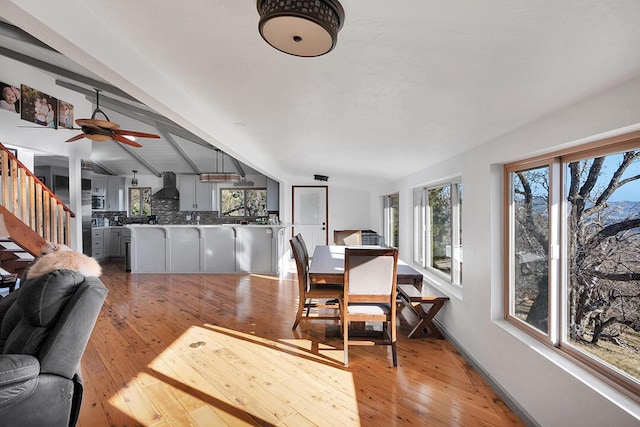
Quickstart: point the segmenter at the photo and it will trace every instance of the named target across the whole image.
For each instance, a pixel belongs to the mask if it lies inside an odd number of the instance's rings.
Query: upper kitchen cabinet
[[[213,195],[215,188],[214,184],[200,181],[198,176],[187,176],[178,176],[179,200],[179,207],[180,211],[214,211],[214,197]]]
[[[107,179],[106,204],[106,210],[113,211],[121,211],[125,210],[125,178],[121,177],[113,176],[108,176]]]
[[[93,178],[93,186],[92,195],[104,197],[104,208],[96,210],[121,211],[125,210],[125,178],[123,177],[95,174]]]
[[[101,176],[96,174],[93,178],[92,189],[92,196],[106,196],[107,188],[107,176]]]

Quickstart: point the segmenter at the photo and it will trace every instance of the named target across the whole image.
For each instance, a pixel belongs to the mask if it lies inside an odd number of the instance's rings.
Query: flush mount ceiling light
[[[344,11],[340,3],[336,0],[257,0],[257,8],[260,15],[259,31],[264,40],[276,49],[292,55],[304,57],[314,57],[328,53],[334,48],[337,42],[337,35],[344,22]]]
[[[199,175],[199,180],[202,182],[233,182],[240,181],[241,178],[239,174],[235,172],[224,172],[224,158],[225,154],[222,152],[222,168],[223,172],[218,172],[219,155],[222,151],[220,149],[216,149],[216,172],[211,172],[203,173]]]

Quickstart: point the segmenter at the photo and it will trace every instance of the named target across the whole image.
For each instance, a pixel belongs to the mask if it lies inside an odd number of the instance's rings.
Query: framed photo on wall
[[[31,88],[23,84],[21,87],[21,119],[31,122],[44,127],[57,128],[57,107],[58,103],[57,99],[36,89]]]
[[[6,83],[0,82],[0,91],[2,95],[0,99],[0,109],[19,114],[20,112],[20,104],[21,92],[19,88],[15,86]]]
[[[73,129],[74,125],[74,114],[73,105],[62,100],[58,100],[58,128]]]

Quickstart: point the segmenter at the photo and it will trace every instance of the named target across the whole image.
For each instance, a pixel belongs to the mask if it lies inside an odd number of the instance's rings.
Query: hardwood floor
[[[446,340],[406,338],[416,318],[406,309],[401,312],[398,339],[398,367],[393,369],[388,346],[350,348],[349,368],[342,366],[342,341],[338,338],[325,338],[325,329],[332,321],[302,321],[297,331],[290,330],[296,313],[297,287],[294,276],[283,278],[255,275],[132,275],[124,272],[121,264],[105,264],[103,279],[110,290],[82,361],[85,390],[79,423],[80,427],[119,426],[378,426],[411,425],[440,426],[486,426],[523,425]]]

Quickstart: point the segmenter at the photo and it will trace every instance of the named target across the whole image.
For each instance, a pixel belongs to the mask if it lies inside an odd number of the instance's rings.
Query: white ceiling
[[[636,0],[436,0],[422,1],[342,0],[346,19],[335,50],[317,59],[288,56],[266,45],[257,32],[258,17],[255,0],[194,0],[189,2],[108,0],[0,0],[0,14],[101,78],[124,90],[156,111],[260,171],[279,180],[309,179],[315,174],[329,175],[331,183],[365,187],[395,180],[608,89],[640,74],[640,2]]]

